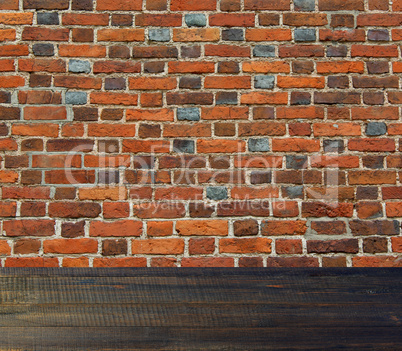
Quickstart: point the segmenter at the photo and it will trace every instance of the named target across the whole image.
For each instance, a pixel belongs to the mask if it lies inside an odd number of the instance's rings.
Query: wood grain
[[[312,268],[288,269],[208,269],[168,269],[139,268],[128,269],[15,269],[0,269],[0,350],[170,350],[210,350],[351,349],[396,350],[402,348],[402,269],[316,269]]]

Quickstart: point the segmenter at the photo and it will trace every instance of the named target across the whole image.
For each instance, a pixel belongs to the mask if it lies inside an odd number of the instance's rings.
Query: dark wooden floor
[[[0,269],[0,350],[247,350],[313,350],[351,349],[402,350],[402,269],[240,269],[181,268],[177,269],[125,268],[119,269]]]

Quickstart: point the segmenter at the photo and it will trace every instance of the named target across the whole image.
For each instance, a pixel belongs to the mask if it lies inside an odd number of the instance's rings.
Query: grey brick
[[[316,39],[316,30],[313,28],[298,28],[294,30],[294,38],[296,42],[300,42],[315,41]]]
[[[335,152],[342,153],[344,150],[344,141],[342,140],[324,140],[323,142],[324,152]]]
[[[78,73],[90,73],[91,71],[91,69],[90,62],[81,60],[75,60],[73,59],[69,61],[69,72]]]
[[[256,57],[275,57],[275,47],[270,45],[258,45],[254,47],[253,51],[253,55]]]
[[[192,27],[202,27],[206,26],[206,16],[203,14],[185,14],[185,22],[187,26]]]
[[[286,168],[291,169],[302,169],[307,167],[307,156],[301,156],[291,155],[287,155],[286,158]]]
[[[229,29],[227,29],[222,31],[222,39],[228,41],[243,41],[244,39],[244,33],[243,29],[233,28]]]
[[[180,88],[185,89],[200,89],[201,87],[201,78],[199,77],[181,77],[180,79],[179,86]]]
[[[269,140],[269,138],[258,138],[256,139],[249,139],[248,143],[248,147],[250,152],[263,152],[270,151]]]
[[[81,105],[86,104],[87,102],[87,95],[85,92],[81,92],[70,91],[66,92],[66,100],[65,98],[66,104]]]
[[[37,13],[37,24],[44,25],[58,25],[59,23],[59,17],[57,12],[39,12],[41,13]]]
[[[106,78],[105,81],[105,90],[124,90],[126,87],[126,81],[124,77],[120,77],[116,78]]]
[[[98,180],[99,184],[108,184],[119,183],[120,173],[118,170],[102,170],[102,169],[98,171]]]
[[[173,143],[173,147],[175,152],[182,153],[194,153],[195,151],[195,144],[193,140],[174,140]]]
[[[236,105],[238,101],[238,99],[237,92],[218,92],[216,95],[216,104],[219,105],[227,104]]]
[[[253,184],[262,184],[271,183],[272,177],[272,175],[270,171],[252,171],[250,175],[250,183]]]
[[[389,41],[390,39],[388,30],[384,29],[369,29],[367,35],[368,40],[375,41]]]
[[[294,0],[294,7],[296,11],[314,11],[315,9],[315,0]]]
[[[220,200],[227,199],[228,195],[228,191],[226,187],[222,186],[210,186],[212,187],[207,187],[206,192],[207,198],[213,200]]]
[[[47,44],[41,43],[39,44],[34,44],[32,48],[35,56],[53,56],[54,54],[54,48],[53,44]]]
[[[178,108],[177,111],[177,116],[178,120],[198,121],[200,120],[200,110],[197,108]]]
[[[264,89],[273,89],[274,87],[275,82],[275,78],[276,77],[272,76],[258,75],[260,76],[255,76],[254,80],[254,84],[255,88]]]
[[[302,198],[303,196],[303,186],[290,186],[288,187],[284,187],[283,189],[283,193],[284,193],[286,197],[293,199],[298,198]]]
[[[149,29],[149,40],[153,41],[164,42],[170,41],[170,30],[167,28],[160,28],[156,29]]]
[[[367,124],[366,129],[366,135],[371,136],[378,136],[383,135],[387,133],[387,127],[385,123],[383,122],[371,122]]]
[[[327,56],[330,57],[346,57],[348,49],[347,48],[345,45],[340,45],[338,46],[329,46],[327,49]]]

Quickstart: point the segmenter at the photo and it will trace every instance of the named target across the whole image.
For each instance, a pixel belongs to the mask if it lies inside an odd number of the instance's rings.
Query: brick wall
[[[2,266],[270,266],[402,266],[402,225],[401,82],[402,0],[369,0],[0,0],[0,180],[2,184],[0,207],[1,232],[0,251]]]

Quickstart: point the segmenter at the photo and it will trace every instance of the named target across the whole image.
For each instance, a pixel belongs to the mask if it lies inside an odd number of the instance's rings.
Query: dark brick
[[[233,28],[230,29],[222,30],[222,40],[229,41],[243,41],[244,39],[244,33],[243,29]]]
[[[262,184],[271,183],[272,177],[272,175],[270,171],[252,171],[250,175],[250,180],[251,184]]]
[[[385,101],[384,94],[385,93],[379,92],[364,92],[363,95],[363,100],[364,104],[371,105],[383,105]]]
[[[159,138],[161,135],[161,128],[159,125],[147,124],[141,124],[139,127],[138,132],[138,136],[141,138]]]
[[[98,149],[97,147],[98,152],[105,153],[117,153],[119,150],[119,141],[117,140],[112,140],[99,140],[98,143]]]
[[[377,253],[384,253],[388,251],[387,245],[387,240],[386,238],[378,237],[372,237],[370,238],[365,238],[363,241],[363,251],[366,253],[376,254]]]
[[[201,53],[201,49],[200,46],[182,46],[181,49],[181,56],[184,58],[196,58],[200,57]]]
[[[71,238],[80,237],[85,235],[84,229],[85,225],[85,221],[81,221],[76,223],[70,222],[66,222],[62,223],[62,226],[61,235],[66,238]]]
[[[240,257],[239,260],[239,267],[263,267],[263,259],[260,257]]]
[[[123,46],[112,46],[108,48],[109,52],[109,57],[112,58],[130,58],[131,56],[129,47]]]
[[[9,131],[7,125],[3,123],[0,123],[0,136],[7,136]]]
[[[236,105],[238,102],[238,97],[237,92],[217,92],[216,97],[216,103],[217,105],[228,104]]]
[[[194,203],[190,203],[189,206],[190,217],[195,218],[207,218],[211,217],[215,210],[215,206],[207,204],[200,202],[196,202]]]
[[[272,107],[254,107],[253,110],[253,119],[274,119],[274,108]]]
[[[122,255],[126,255],[127,253],[127,240],[123,239],[107,239],[109,240],[104,240],[102,243],[102,255],[107,256]]]
[[[132,26],[133,22],[133,17],[132,15],[124,14],[113,14],[112,16],[112,20],[111,22],[113,26]]]
[[[346,76],[329,76],[328,79],[328,86],[329,88],[333,88],[344,89],[349,88],[349,78]]]
[[[369,168],[372,169],[380,169],[384,168],[384,156],[375,156],[371,155],[369,156],[363,156],[362,159],[363,163],[363,167]]]
[[[75,107],[73,108],[74,116],[74,120],[77,121],[97,121],[98,119],[98,109],[96,108],[82,107]]]
[[[368,40],[375,41],[388,41],[390,40],[389,33],[387,29],[369,29],[367,35]]]
[[[71,6],[72,10],[87,11],[92,11],[93,9],[93,0],[72,0],[72,2]]]
[[[376,187],[370,187],[358,186],[356,192],[356,199],[359,200],[376,200],[378,197],[378,188]]]
[[[126,79],[123,77],[119,77],[117,78],[105,78],[105,90],[122,90],[126,89]]]
[[[21,142],[21,150],[24,151],[42,151],[43,149],[43,140],[41,139],[28,139]]]
[[[335,240],[325,241],[315,240],[307,241],[307,249],[308,253],[358,253],[359,249],[358,244],[358,239],[345,239],[343,240]]]
[[[72,31],[72,38],[74,42],[93,42],[94,40],[94,33],[93,29],[87,28],[74,28]]]
[[[42,25],[58,25],[59,23],[59,16],[57,12],[41,12],[37,13],[37,24]]]
[[[38,254],[41,247],[41,244],[40,240],[32,239],[20,239],[14,243],[14,254],[22,254],[20,255],[29,254]]]
[[[305,74],[309,74],[313,72],[314,70],[314,62],[310,61],[293,61],[292,64],[292,70],[294,73]]]
[[[11,101],[11,93],[9,92],[0,91],[0,103],[10,103]]]
[[[369,74],[380,74],[389,73],[389,63],[386,61],[373,61],[369,62],[366,62],[367,69]]]
[[[261,13],[259,16],[259,24],[262,26],[268,26],[279,25],[280,19],[280,15],[276,13]]]
[[[201,77],[181,77],[179,83],[179,88],[184,89],[200,89],[201,87]]]
[[[149,62],[145,62],[144,65],[144,72],[147,73],[159,73],[164,72],[165,64],[164,62],[158,61]]]
[[[218,63],[218,72],[221,73],[239,73],[240,71],[239,64],[238,62],[228,61],[223,61]]]
[[[101,117],[102,120],[121,120],[123,117],[123,110],[121,109],[111,109],[107,108],[102,110]]]
[[[239,220],[234,222],[233,225],[234,235],[237,236],[249,236],[258,235],[259,230],[259,226],[257,220],[253,219],[247,219],[243,220]]]
[[[32,74],[30,76],[30,87],[50,87],[52,78],[50,75]]]
[[[335,152],[340,153],[344,152],[344,141],[342,140],[324,140],[323,142],[324,152]]]
[[[331,27],[343,27],[352,28],[355,26],[354,21],[354,16],[351,14],[346,14],[342,13],[344,14],[332,14],[331,17]]]
[[[311,94],[308,92],[297,92],[297,91],[291,93],[291,105],[307,105],[311,104]]]
[[[347,47],[343,45],[338,45],[340,46],[329,46],[327,49],[327,56],[330,57],[346,57],[347,55],[348,49]]]
[[[210,157],[210,164],[211,168],[220,169],[226,169],[230,168],[230,158],[227,156],[212,156],[214,157]],[[226,134],[230,133],[231,134],[232,133],[231,128],[225,128],[226,132],[225,131]],[[221,128],[216,125],[215,128],[215,134],[216,132],[216,128]]]

